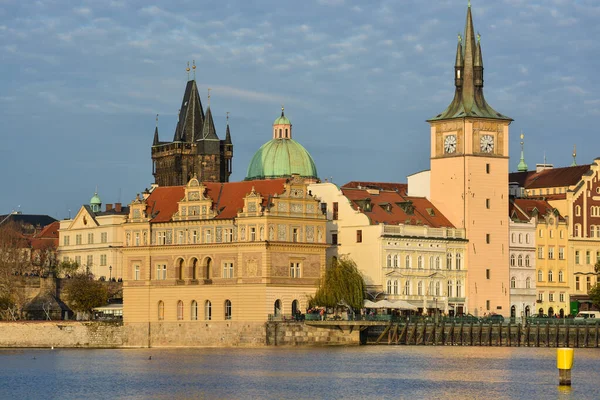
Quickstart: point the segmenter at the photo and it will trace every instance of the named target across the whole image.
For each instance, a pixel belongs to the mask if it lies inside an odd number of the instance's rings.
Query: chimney
[[[113,205],[108,203],[106,205],[106,211],[111,211],[113,207]]]
[[[118,214],[119,213],[122,211],[122,207],[121,203],[115,203],[115,210]]]

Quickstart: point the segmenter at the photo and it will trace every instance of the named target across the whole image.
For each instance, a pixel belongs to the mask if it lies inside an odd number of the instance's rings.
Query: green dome
[[[273,125],[277,125],[284,124],[291,125],[291,123],[287,117],[282,113],[282,115],[275,120],[273,124]]]
[[[297,142],[291,139],[272,139],[261,147],[254,155],[248,168],[246,180],[265,179],[274,178],[291,177],[292,174],[297,174],[305,178],[318,178],[316,166],[312,158],[306,149]]]
[[[93,197],[92,197],[90,201],[90,205],[101,205],[102,203],[100,198],[99,197],[97,193],[95,193]]]

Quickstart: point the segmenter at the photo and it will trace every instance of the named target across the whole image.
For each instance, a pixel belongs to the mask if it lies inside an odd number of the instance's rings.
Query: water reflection
[[[309,348],[211,349],[180,349],[172,350],[150,349],[128,350],[0,350],[0,398],[46,398],[75,399],[87,397],[137,399],[155,398],[254,399],[374,398],[447,399],[522,399],[553,398],[596,399],[600,349],[577,349],[572,375],[573,387],[558,387],[558,373],[555,362],[556,349],[532,348],[365,346],[360,347]]]

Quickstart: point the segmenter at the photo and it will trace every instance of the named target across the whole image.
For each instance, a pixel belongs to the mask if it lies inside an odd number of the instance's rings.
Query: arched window
[[[519,233],[518,238],[519,243],[522,243],[522,235],[523,234]]]
[[[282,313],[282,307],[281,300],[277,299],[274,303],[274,315],[277,317],[281,315]]]
[[[462,254],[460,253],[456,253],[456,270],[461,270],[462,266]]]
[[[184,260],[182,259],[180,259],[178,263],[177,272],[177,279],[179,280],[183,280],[183,276],[184,276],[183,272],[184,266]]]
[[[516,237],[515,233],[512,233],[511,236],[511,242],[514,243],[515,243]]]
[[[392,256],[393,255],[389,254],[387,256],[387,267],[390,268],[392,267]]]
[[[433,270],[434,268],[435,262],[435,258],[432,256],[430,256],[429,259],[429,269]]]
[[[578,204],[575,208],[575,215],[577,216],[581,216],[581,208]]]
[[[394,280],[393,283],[393,294],[396,295],[398,294],[398,280]]]
[[[452,255],[451,253],[447,253],[446,260],[446,266],[449,271],[452,267]]]
[[[387,282],[387,293],[390,294],[392,293],[392,282],[393,281],[389,280]]]
[[[418,281],[418,295],[423,295],[423,283],[422,281]]]
[[[551,270],[549,271],[548,272],[548,282],[553,282],[553,271]]]
[[[195,257],[192,261],[192,279],[196,280],[197,278],[198,280],[197,267],[197,261],[198,261]]]
[[[518,259],[517,265],[520,267],[524,266],[523,265],[523,257],[524,256],[520,255],[519,254]]]
[[[208,258],[206,261],[206,279],[211,279],[212,272],[211,270],[212,262],[211,258]]]
[[[456,297],[462,297],[462,282],[461,280],[457,280],[456,285]]]
[[[293,300],[292,305],[292,315],[296,316],[298,314],[300,310],[299,301],[297,300]]]
[[[418,260],[417,258],[418,264],[418,269],[423,269],[423,256],[418,256]]]
[[[226,300],[225,303],[225,319],[227,320],[231,320],[232,318],[232,305],[230,300]]]
[[[441,266],[441,260],[439,256],[438,255],[435,259],[436,269],[438,269],[439,270]]]
[[[564,283],[564,274],[562,270],[560,270],[558,274],[558,281],[562,283],[563,281]]]
[[[158,320],[164,320],[164,303],[162,300],[158,302]]]
[[[528,255],[526,255],[525,260],[525,266],[528,267],[530,266],[530,256]]]
[[[525,242],[528,244],[530,241],[530,235],[528,234],[526,234],[525,238]]]
[[[410,269],[411,267],[411,257],[410,255],[406,255],[405,260],[405,268]]]
[[[205,301],[204,312],[204,318],[207,322],[208,321],[212,319],[212,309],[211,302],[208,300]]]
[[[532,278],[528,277],[526,279],[526,289],[530,289],[531,287],[531,279]]]
[[[452,297],[453,288],[453,284],[452,280],[448,280],[447,285],[447,297]]]
[[[191,303],[191,320],[197,320],[198,318],[198,304],[194,299]]]
[[[411,295],[411,287],[410,282],[408,279],[405,283],[404,292],[405,295]]]
[[[396,268],[399,266],[399,258],[398,254],[395,254],[393,257],[393,267]]]
[[[538,282],[542,282],[543,280],[543,272],[540,270],[538,270]]]
[[[516,279],[513,275],[513,277],[511,277],[510,284],[510,288],[516,288]]]
[[[183,303],[180,299],[177,304],[177,320],[183,320],[183,312],[184,310]]]
[[[510,266],[513,267],[515,266],[515,256],[516,255],[512,254],[510,256]]]
[[[441,286],[440,281],[436,281],[435,284],[435,294],[436,296],[440,296],[441,294],[440,289],[441,291]]]

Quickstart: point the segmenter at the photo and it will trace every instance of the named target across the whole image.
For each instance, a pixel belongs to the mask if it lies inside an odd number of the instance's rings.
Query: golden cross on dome
[[[189,81],[190,65],[189,61],[188,60],[186,70],[188,79]]]

